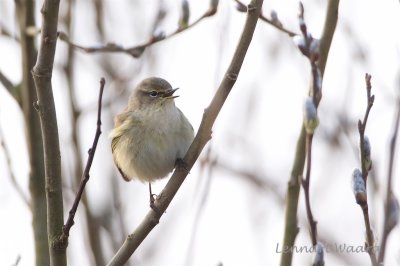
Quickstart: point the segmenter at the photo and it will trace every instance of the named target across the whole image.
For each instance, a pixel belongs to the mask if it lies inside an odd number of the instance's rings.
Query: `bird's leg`
[[[149,181],[149,188],[150,202],[150,206],[154,211],[155,207],[155,202],[156,198],[155,197],[156,195],[152,193],[151,183]]]
[[[151,183],[149,181],[149,185],[150,201],[150,208],[154,211],[159,215],[161,216],[162,213],[161,212],[155,204],[156,198],[157,195],[152,193]]]

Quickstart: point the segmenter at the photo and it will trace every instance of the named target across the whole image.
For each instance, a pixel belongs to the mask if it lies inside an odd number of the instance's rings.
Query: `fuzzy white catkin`
[[[365,183],[363,178],[362,175],[361,171],[357,168],[353,170],[352,178],[353,184],[353,190],[354,194],[360,193],[364,192],[365,194],[366,190]]]
[[[312,97],[307,97],[304,104],[304,125],[307,132],[307,133],[312,134],[317,127],[319,123],[318,117],[317,114],[317,110],[313,101]]]

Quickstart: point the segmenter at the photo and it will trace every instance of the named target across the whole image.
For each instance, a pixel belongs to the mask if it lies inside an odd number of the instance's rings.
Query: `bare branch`
[[[9,93],[15,98],[16,98],[14,94],[15,94],[15,90],[16,86],[0,71],[0,81]]]
[[[246,53],[252,39],[261,9],[263,0],[252,0],[248,7],[248,14],[243,31],[230,65],[227,70],[225,76],[209,106],[204,112],[202,122],[194,140],[183,160],[186,164],[185,167],[178,167],[163,190],[157,198],[155,206],[159,211],[150,210],[144,219],[132,234],[128,236],[124,243],[119,250],[107,265],[121,265],[125,263],[150,232],[158,223],[160,218],[167,208],[199,156],[204,147],[211,137],[212,127],[222,107],[238,77]]]
[[[275,19],[276,12],[272,12],[271,15],[272,18],[270,19],[263,15],[261,11],[259,18],[260,19],[270,25],[274,27],[280,31],[286,34],[290,37],[294,37],[294,36],[298,35],[298,34],[285,28],[281,22],[277,19],[277,16]],[[239,0],[234,0],[232,1],[236,2],[236,9],[240,12],[246,12],[247,10],[246,5]]]
[[[34,233],[35,253],[35,265],[50,265],[49,244],[48,235],[42,232],[47,232],[47,211],[45,177],[45,166],[43,140],[41,130],[40,119],[33,103],[37,103],[37,95],[33,78],[31,72],[37,60],[37,50],[36,46],[37,34],[30,34],[35,27],[36,23],[35,0],[23,0],[25,1],[15,0],[16,10],[16,16],[18,20],[20,38],[19,43],[21,54],[22,79],[20,85],[16,86],[15,91],[15,96],[20,105],[23,112],[26,132],[26,141],[29,160],[29,184],[30,198],[32,209],[32,225]]]
[[[298,177],[302,175],[304,169],[305,159],[305,146],[306,132],[303,124],[296,145],[296,150],[291,173],[288,184],[287,191],[287,202],[285,214],[285,227],[283,243],[283,247],[293,247],[298,233],[297,215],[298,203],[300,188]],[[323,34],[320,40],[319,57],[316,63],[318,67],[317,67],[320,73],[320,79],[321,85],[324,74],[324,71],[331,44],[335,30],[338,17],[338,12],[339,0],[330,0],[328,4],[324,25]],[[288,266],[292,265],[293,252],[284,252],[281,256],[281,266]],[[320,102],[314,102],[317,109]],[[317,71],[313,69],[312,72]],[[322,94],[322,89],[320,93]]]
[[[18,183],[15,176],[11,163],[10,153],[7,146],[4,141],[4,135],[2,130],[0,126],[0,146],[3,148],[4,154],[8,168],[9,172],[9,174],[12,184],[20,197],[27,207],[32,211],[32,207],[30,201],[29,201],[27,196],[23,191],[21,187]]]
[[[108,43],[104,45],[100,45],[96,46],[86,47],[75,43],[70,40],[66,33],[59,31],[58,35],[61,40],[74,47],[87,53],[105,52],[116,53],[125,53],[130,55],[135,58],[139,58],[143,53],[146,48],[154,44],[170,38],[197,25],[201,21],[206,18],[210,17],[216,14],[217,10],[217,5],[210,5],[209,9],[200,17],[196,20],[190,24],[186,25],[180,25],[176,30],[166,36],[163,32],[155,34],[146,42],[142,44],[126,48],[120,45],[113,43]]]
[[[306,173],[304,178],[300,175],[301,182],[304,192],[307,216],[310,227],[311,237],[313,246],[317,249],[317,223],[314,219],[311,208],[310,195],[309,189],[311,176],[312,152],[312,142],[315,130],[319,123],[317,112],[317,105],[321,98],[321,76],[316,64],[319,57],[319,41],[313,38],[309,32],[308,32],[304,17],[304,7],[300,1],[299,8],[299,26],[302,36],[297,39],[297,45],[299,49],[308,59],[310,64],[312,80],[310,83],[309,96],[306,100],[304,106],[304,117],[303,121],[306,134],[306,140],[305,144],[306,150]],[[319,260],[322,255],[318,257]],[[318,254],[324,254],[322,253],[317,253]]]
[[[21,86],[17,85],[14,85],[0,70],[0,83],[3,84],[3,85],[10,94],[16,101],[19,105],[21,107],[22,107]]]
[[[362,170],[362,174],[365,182],[367,181],[368,171],[369,171],[371,166],[371,165],[367,163],[371,160],[370,159],[365,157],[369,157],[370,149],[369,144],[370,146],[369,141],[366,137],[365,135],[365,131],[369,114],[374,102],[375,96],[371,94],[371,75],[367,74],[365,76],[366,87],[367,103],[367,105],[366,110],[364,116],[363,121],[359,120],[358,124],[358,128],[360,137],[360,155]],[[367,155],[367,153],[368,149],[369,151]]]
[[[61,238],[62,242],[68,242],[69,232],[74,223],[74,218],[80,201],[86,184],[89,180],[90,176],[90,169],[93,162],[94,157],[100,135],[101,135],[101,115],[102,99],[104,88],[105,83],[105,79],[103,77],[100,82],[100,88],[98,102],[97,125],[96,131],[93,143],[91,147],[88,152],[88,159],[86,165],[80,185],[75,199],[70,211],[69,212],[69,216],[66,223],[63,227],[63,232]]]
[[[385,255],[386,245],[387,239],[390,233],[394,227],[399,221],[399,205],[398,201],[393,192],[392,185],[394,162],[397,141],[400,122],[400,99],[397,99],[397,112],[394,124],[393,131],[390,141],[389,157],[389,161],[387,179],[386,196],[384,209],[385,211],[384,222],[384,226],[378,259],[378,262],[383,264]]]
[[[364,121],[358,120],[358,127],[360,143],[361,172],[364,183],[365,189],[367,186],[367,179],[368,173],[371,168],[370,149],[369,139],[365,135],[365,131],[368,119],[368,116],[374,102],[374,95],[371,95],[371,75],[367,74],[365,76],[366,87],[367,101],[367,105],[363,120]],[[373,231],[372,231],[369,217],[367,196],[366,192],[361,201],[357,197],[357,193],[355,193],[357,201],[357,204],[359,204],[363,212],[364,222],[366,228],[366,232],[367,238],[366,248],[371,260],[372,265],[377,265],[377,260],[375,252],[375,244]]]
[[[38,99],[36,106],[40,117],[43,140],[45,165],[45,179],[47,210],[47,230],[49,245],[50,261],[50,265],[64,266],[67,264],[66,259],[66,251],[67,243],[61,242],[60,237],[62,232],[63,220],[63,202],[62,191],[61,168],[61,157],[60,152],[56,113],[51,80],[53,69],[54,59],[57,40],[58,15],[59,11],[59,0],[45,0],[41,9],[42,17],[41,39],[36,64],[32,71]]]
[[[0,35],[3,36],[9,37],[9,38],[14,40],[18,42],[20,42],[20,39],[8,29],[6,28],[4,24],[0,22]]]
[[[323,77],[328,56],[335,31],[338,19],[339,0],[329,0],[326,12],[325,22],[322,35],[320,39],[320,55],[317,64],[322,76]]]
[[[208,164],[209,167],[218,168],[221,170],[225,171],[234,176],[240,177],[253,186],[258,189],[265,191],[267,191],[272,194],[280,205],[283,205],[285,200],[283,196],[279,192],[277,184],[272,183],[268,180],[265,180],[265,177],[255,172],[245,170],[237,169],[228,164],[216,159],[212,159],[205,157],[200,160],[200,164]]]

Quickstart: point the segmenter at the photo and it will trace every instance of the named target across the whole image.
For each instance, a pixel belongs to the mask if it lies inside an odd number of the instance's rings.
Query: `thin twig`
[[[21,187],[18,183],[15,176],[11,163],[11,159],[9,150],[6,144],[5,144],[3,131],[2,130],[0,126],[0,146],[3,148],[4,154],[8,168],[10,178],[13,185],[18,194],[21,198],[22,200],[29,209],[32,210],[32,206],[27,196],[23,191]]]
[[[113,43],[108,43],[104,45],[92,46],[88,46],[88,47],[77,44],[71,41],[66,33],[60,31],[58,34],[59,39],[74,47],[87,53],[105,52],[109,52],[114,53],[119,52],[128,54],[135,58],[139,58],[143,53],[146,48],[154,44],[172,37],[197,25],[198,23],[204,19],[212,16],[216,14],[217,10],[217,5],[210,5],[209,9],[201,16],[196,20],[190,24],[184,27],[179,27],[171,33],[167,35],[161,33],[157,35],[153,35],[148,41],[142,44],[126,48],[120,45]]]
[[[71,179],[73,192],[77,190],[81,180],[84,167],[81,152],[81,143],[79,140],[80,127],[78,121],[83,111],[77,106],[77,95],[78,91],[75,86],[75,73],[74,69],[76,60],[74,47],[68,45],[67,50],[67,59],[62,68],[65,73],[68,97],[71,113],[71,125],[72,129],[71,138],[72,143],[71,147],[74,154],[73,174]],[[87,249],[88,253],[92,253],[93,257],[93,264],[98,265],[103,265],[106,263],[104,259],[104,253],[102,247],[104,245],[104,241],[100,241],[100,235],[99,230],[100,226],[90,209],[88,202],[87,195],[83,193],[80,203],[82,209],[85,217],[84,219],[81,218],[82,223],[86,228],[86,235],[88,239]],[[68,4],[67,12],[64,17],[64,22],[67,32],[72,33],[74,28],[72,16],[74,15],[75,1],[71,0]],[[96,0],[95,5],[96,9],[94,13],[96,14],[96,21],[102,21],[103,15],[97,8],[97,7],[102,5],[103,0]],[[96,98],[94,110],[98,108],[97,100]],[[104,102],[102,102],[102,108],[104,111]],[[100,30],[99,25],[96,28]],[[99,65],[104,66],[101,63]]]
[[[61,237],[62,241],[68,242],[69,232],[74,223],[74,218],[80,201],[86,184],[89,180],[90,176],[90,169],[92,165],[99,138],[101,134],[101,119],[102,99],[105,82],[105,78],[101,78],[100,83],[100,88],[98,102],[97,125],[96,131],[93,143],[91,147],[88,152],[88,159],[86,164],[81,182],[73,204],[69,212],[69,216],[63,228],[62,236]]]
[[[306,162],[306,170],[305,179],[300,176],[301,180],[301,184],[304,190],[306,208],[307,216],[310,228],[311,238],[313,246],[317,246],[317,223],[314,219],[311,208],[310,195],[309,189],[310,185],[312,161],[312,142],[315,128],[318,126],[318,120],[316,107],[321,98],[321,76],[316,64],[319,57],[319,52],[318,41],[314,39],[308,31],[307,28],[304,17],[304,7],[300,1],[299,10],[299,26],[302,36],[297,43],[298,47],[302,54],[308,58],[311,69],[311,75],[312,79],[310,83],[310,88],[309,92],[310,96],[309,101],[305,103],[304,118],[304,124],[306,132],[305,150]]]
[[[400,99],[397,99],[397,112],[394,124],[393,132],[390,141],[389,161],[387,179],[386,196],[384,209],[385,211],[384,222],[384,226],[380,248],[379,252],[378,261],[379,263],[383,263],[385,255],[386,244],[388,236],[398,221],[398,213],[390,213],[392,212],[396,212],[396,210],[391,210],[395,206],[390,206],[394,203],[391,201],[395,200],[392,188],[393,171],[395,154],[396,147],[399,128],[400,120]],[[395,215],[394,216],[395,221],[389,221],[392,219],[391,215]]]
[[[20,42],[20,38],[14,34],[8,29],[6,28],[4,24],[0,22],[0,36],[5,36],[16,41],[16,42]]]
[[[306,173],[305,178],[301,180],[303,181],[301,183],[304,190],[305,199],[307,216],[310,227],[311,238],[312,240],[312,244],[314,247],[317,243],[317,223],[314,219],[311,208],[310,197],[309,189],[311,172],[311,156],[312,146],[313,134],[307,134],[306,141],[307,158],[306,165]]]
[[[366,150],[366,139],[365,132],[369,114],[374,102],[374,95],[371,95],[371,75],[367,74],[365,76],[366,87],[367,101],[367,105],[363,120],[364,121],[358,120],[358,127],[360,139],[360,150],[361,168],[362,178],[364,179],[365,187],[367,187],[367,181],[368,171],[370,170],[370,166],[367,166],[368,162],[371,158],[367,158],[365,150]],[[366,248],[371,260],[372,265],[377,265],[377,260],[375,252],[374,234],[371,228],[370,217],[369,219],[368,202],[366,198],[365,201],[363,201],[359,204],[362,209],[367,238]]]
[[[368,119],[369,114],[374,102],[375,96],[376,95],[371,95],[371,75],[367,74],[365,76],[366,88],[367,102],[367,106],[366,109],[364,116],[363,121],[359,120],[358,123],[358,128],[360,139],[360,155],[362,171],[362,175],[364,179],[364,180],[366,184],[369,169],[368,168],[366,162],[367,162],[364,151],[365,149],[365,131]]]
[[[299,34],[285,28],[280,21],[276,21],[272,19],[270,19],[263,15],[263,14],[261,11],[259,18],[261,20],[274,27],[280,31],[286,34],[290,37],[293,37]],[[245,4],[239,0],[233,0],[237,5],[237,10],[241,12],[246,12],[247,9]]]
[[[183,159],[185,163],[185,167],[178,167],[174,172],[172,176],[163,190],[157,198],[155,206],[159,211],[155,212],[152,208],[143,220],[133,233],[128,236],[119,250],[107,265],[123,265],[157,224],[159,220],[168,207],[180,187],[199,156],[204,147],[210,139],[213,125],[221,109],[237,79],[247,51],[252,39],[261,9],[263,0],[252,0],[248,7],[248,15],[238,44],[230,65],[227,70],[225,76],[209,106],[204,112],[200,127],[192,144]]]
[[[21,85],[14,85],[0,70],[0,83],[3,84],[3,85],[10,94],[14,98],[21,108],[22,108],[22,102],[21,89]]]
[[[276,199],[279,204],[283,206],[285,202],[284,196],[279,193],[278,186],[267,179],[263,176],[255,172],[239,169],[237,169],[231,165],[223,162],[224,161],[214,159],[210,159],[207,157],[203,157],[200,161],[201,164],[207,164],[211,167],[219,168],[221,170],[225,171],[233,177],[237,177],[241,178],[246,182],[247,182],[255,188],[263,191],[264,192],[272,193],[272,194]]]
[[[13,266],[18,266],[21,260],[21,256],[22,255],[18,254],[14,264],[10,265]]]
[[[213,159],[210,159],[212,149],[212,145],[210,144],[207,149],[205,156],[205,158],[199,161],[200,167],[199,174],[197,178],[199,180],[196,182],[204,181],[205,184],[201,187],[199,183],[196,187],[197,191],[201,192],[199,203],[196,209],[194,216],[190,239],[188,245],[186,253],[185,265],[193,265],[193,260],[196,242],[197,233],[198,233],[199,224],[201,220],[201,216],[203,215],[206,204],[209,197],[211,182],[213,178],[213,175],[217,161],[217,158]],[[203,186],[202,190],[199,189]]]
[[[0,71],[0,83],[3,84],[3,85],[10,94],[14,96],[15,87],[13,83]]]

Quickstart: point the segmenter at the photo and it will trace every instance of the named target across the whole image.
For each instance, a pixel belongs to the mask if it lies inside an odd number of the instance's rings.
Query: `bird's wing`
[[[125,111],[115,117],[115,127],[111,134],[112,137],[111,146],[113,157],[114,162],[124,180],[126,181],[130,181],[131,180],[122,170],[118,164],[118,163],[115,156],[115,150],[120,140],[122,135],[122,131],[121,127],[123,127],[123,123],[127,117],[129,113]]]
[[[130,180],[122,170],[119,166],[117,161],[115,155],[114,151],[116,147],[117,144],[118,146],[118,143],[121,137],[121,135],[118,136],[114,137],[113,138],[111,144],[112,152],[113,156],[113,160],[118,170],[125,181],[130,181]]]

